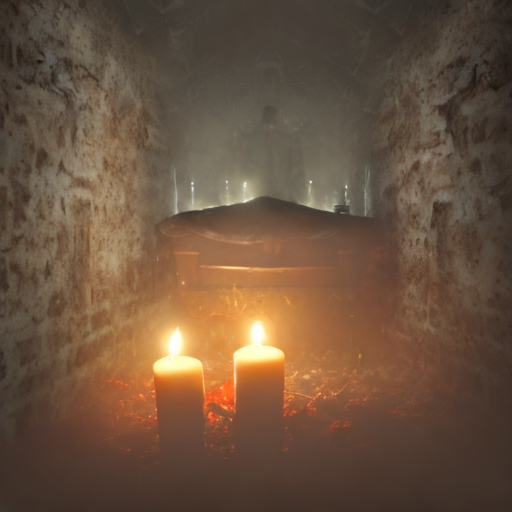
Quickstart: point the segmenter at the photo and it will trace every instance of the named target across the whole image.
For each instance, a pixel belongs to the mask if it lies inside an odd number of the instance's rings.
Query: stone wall
[[[396,289],[392,298],[395,314],[388,327],[392,337],[403,342],[402,351],[432,383],[448,393],[472,395],[498,400],[509,399],[512,386],[512,256],[512,130],[512,63],[510,57],[512,49],[512,8],[510,2],[487,0],[471,0],[467,2],[447,2],[417,26],[411,27],[400,48],[390,60],[385,97],[376,125],[374,160],[378,174],[376,191],[381,200],[376,210],[388,220],[396,266]]]
[[[163,153],[158,138],[156,109],[152,102],[152,82],[147,60],[130,42],[111,15],[101,8],[102,2],[77,0],[36,2],[7,0],[0,4],[0,329],[0,438],[10,438],[36,423],[58,419],[88,395],[82,393],[124,366],[138,351],[149,317],[154,318],[166,293],[153,279],[155,251],[154,224],[170,214],[164,167],[158,163]]]

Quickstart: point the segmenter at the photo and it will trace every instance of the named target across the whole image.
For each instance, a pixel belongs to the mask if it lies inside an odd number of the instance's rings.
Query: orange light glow
[[[262,324],[258,321],[253,324],[251,331],[251,336],[252,344],[254,345],[261,346],[263,341],[265,338],[265,333]]]
[[[182,344],[182,339],[181,334],[179,330],[179,326],[176,329],[170,337],[168,346],[170,354],[170,357],[174,358],[174,357],[178,356],[181,350]]]
[[[234,380],[232,379],[225,382],[219,387],[212,391],[205,393],[205,401],[208,408],[207,419],[209,423],[213,424],[220,420],[221,421],[233,416],[234,410],[234,399],[235,395],[234,384]]]

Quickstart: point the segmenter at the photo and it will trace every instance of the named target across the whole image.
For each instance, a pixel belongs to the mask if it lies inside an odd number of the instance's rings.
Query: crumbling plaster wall
[[[378,170],[377,195],[381,197],[377,210],[389,223],[392,249],[395,253],[397,287],[391,299],[394,303],[395,315],[389,328],[392,337],[401,341],[402,351],[416,363],[419,371],[442,390],[468,396],[475,395],[500,401],[509,399],[512,386],[512,177],[512,100],[512,7],[510,2],[487,0],[446,3],[418,26],[412,27],[390,62],[385,98],[376,125],[374,165]]]
[[[122,368],[142,342],[147,319],[161,307],[164,293],[153,280],[154,224],[169,214],[165,175],[166,171],[161,164],[164,153],[158,138],[156,109],[152,102],[151,72],[144,56],[129,42],[110,15],[102,9],[101,2],[72,0],[65,2],[3,1],[0,5],[0,331],[0,438],[9,438],[36,423],[59,418],[85,397],[83,390],[96,389],[100,380]]]

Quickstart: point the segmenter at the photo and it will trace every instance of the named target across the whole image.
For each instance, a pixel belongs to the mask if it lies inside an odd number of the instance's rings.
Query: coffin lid
[[[197,235],[218,241],[236,244],[252,244],[271,239],[282,241],[294,239],[309,239],[326,238],[338,235],[349,235],[356,232],[361,236],[364,232],[372,238],[380,232],[375,219],[329,212],[282,200],[264,196],[243,203],[207,208],[208,209],[182,212],[165,219],[157,225],[158,232],[170,237],[180,237],[190,235]]]

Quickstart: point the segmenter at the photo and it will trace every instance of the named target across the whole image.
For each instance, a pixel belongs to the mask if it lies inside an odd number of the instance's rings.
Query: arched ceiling
[[[348,94],[361,98],[371,94],[375,75],[380,70],[387,51],[399,41],[406,25],[429,1],[415,0],[115,0],[117,10],[122,13],[126,23],[143,44],[165,65],[172,65],[188,79],[203,79],[219,72],[227,73],[232,70],[249,69],[260,74],[265,81],[286,80],[294,83],[314,80],[317,76],[338,81]]]
[[[369,164],[372,119],[382,96],[382,84],[387,58],[417,17],[430,4],[445,0],[113,0],[109,5],[115,8],[129,33],[136,37],[156,64],[164,132],[168,142],[173,168],[177,169],[178,185],[185,189],[194,180],[197,190],[214,191],[229,179],[236,168],[236,148],[241,135],[255,130],[260,122],[262,107],[270,104],[278,108],[285,127],[302,141],[304,173],[308,180],[314,180],[318,193],[328,205],[334,204],[331,195],[349,184],[353,189],[362,190],[363,171]]]

